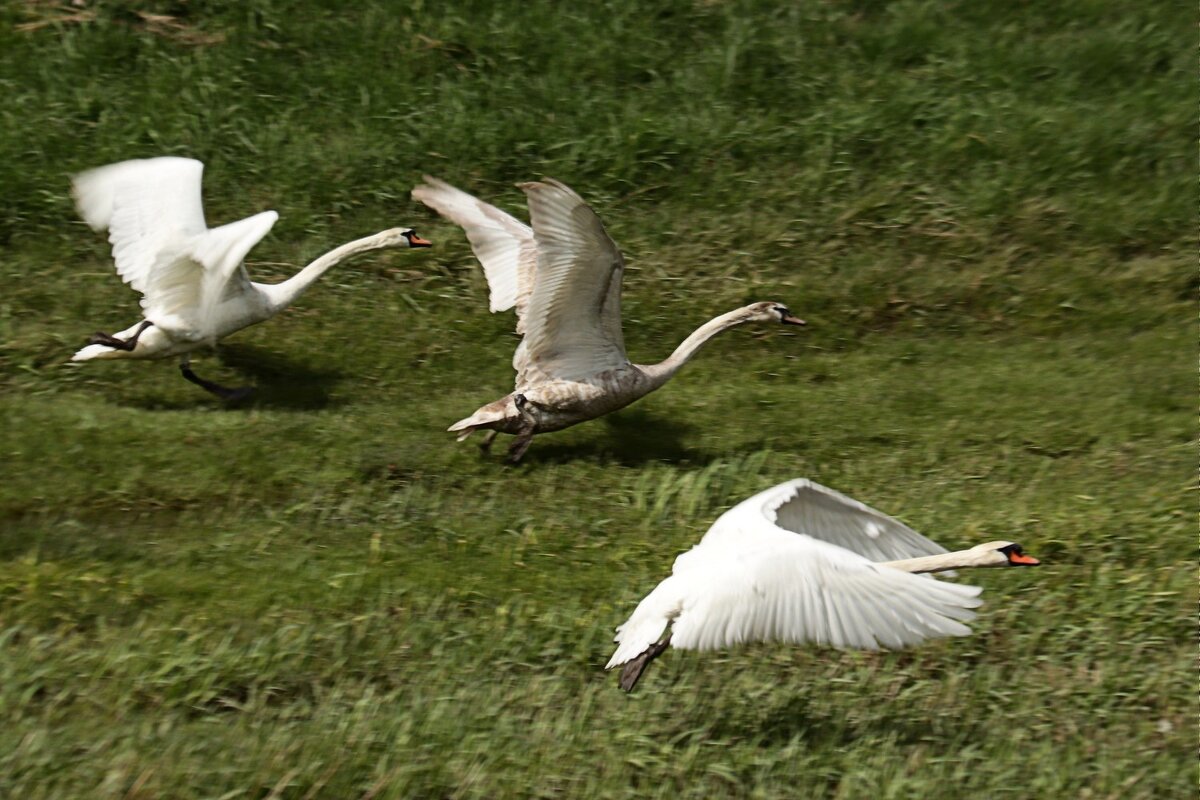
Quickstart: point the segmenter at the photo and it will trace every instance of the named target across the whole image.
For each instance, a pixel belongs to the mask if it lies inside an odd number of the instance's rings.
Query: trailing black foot
[[[484,436],[483,440],[478,444],[482,455],[487,455],[490,451],[491,446],[499,431],[493,430],[489,430]]]
[[[123,340],[109,334],[99,331],[93,334],[88,340],[88,344],[93,345],[100,345],[123,351],[131,352],[135,349],[138,339],[143,331],[152,325],[150,321],[146,320],[141,323],[133,335],[128,340]]]
[[[624,691],[631,692],[650,662],[668,648],[671,636],[669,631],[664,638],[653,644],[645,651],[632,660],[626,663],[621,671],[618,685]]]
[[[184,378],[227,402],[234,402],[245,399],[254,393],[254,387],[241,387],[235,388],[225,387],[200,377],[193,372],[187,364],[180,364],[180,370]]]

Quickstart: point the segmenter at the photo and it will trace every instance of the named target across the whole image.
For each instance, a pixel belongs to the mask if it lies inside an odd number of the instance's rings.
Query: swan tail
[[[477,429],[486,428],[493,428],[499,423],[503,423],[513,412],[513,404],[509,396],[482,407],[469,417],[460,420],[449,427],[447,431],[459,433],[457,440],[461,441],[466,438]]]
[[[111,358],[113,353],[122,352],[104,345],[94,344],[86,346],[75,353],[70,360],[73,362],[78,362],[102,358]]]
[[[674,574],[663,581],[640,602],[630,617],[616,629],[614,640],[618,646],[604,669],[610,669],[637,660],[660,641],[669,641],[668,625],[681,614],[683,599],[678,579]],[[644,660],[655,657],[657,653]]]

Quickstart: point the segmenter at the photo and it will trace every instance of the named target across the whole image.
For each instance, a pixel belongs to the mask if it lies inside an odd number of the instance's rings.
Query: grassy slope
[[[0,460],[0,710],[0,795],[18,797],[768,797],[1184,797],[1194,792],[1194,518],[1194,200],[1187,20],[1162,6],[1079,2],[1047,9],[983,3],[682,3],[587,5],[481,3],[456,5],[189,2],[150,4],[183,27],[154,27],[123,3],[104,4],[93,21],[16,29],[62,13],[32,2],[0,7]],[[952,547],[993,535],[1022,540],[1047,568],[976,576],[988,601],[971,638],[881,656],[766,645],[718,655],[669,654],[628,697],[602,671],[612,629],[722,508],[774,481],[806,474],[893,512]],[[781,298],[812,323],[805,333],[739,330],[718,340],[669,388],[620,415],[536,441],[523,467],[506,471],[440,430],[510,386],[511,319],[485,315],[485,290],[460,233],[409,203],[406,191],[427,170],[520,209],[513,181],[554,174],[592,200],[627,253],[626,336],[633,357],[653,361],[708,316],[751,299]],[[224,411],[162,364],[62,365],[88,331],[124,327],[137,311],[133,296],[112,277],[103,241],[77,222],[67,196],[69,172],[113,160],[167,152],[206,160],[206,209],[215,223],[274,206],[283,218],[254,256],[254,274],[278,277],[335,242],[398,223],[416,224],[440,246],[431,253],[388,252],[341,267],[283,317],[239,335],[200,371],[226,382],[254,379],[261,395],[249,408]]]

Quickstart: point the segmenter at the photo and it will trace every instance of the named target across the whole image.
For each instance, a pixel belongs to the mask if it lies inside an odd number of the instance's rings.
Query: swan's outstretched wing
[[[966,635],[970,631],[962,622],[974,618],[971,609],[980,605],[979,588],[930,579],[873,563],[861,556],[804,535],[747,535],[740,547],[701,545],[677,559],[674,574],[647,597],[617,633],[618,648],[608,666],[613,667],[635,658],[655,642],[669,619],[673,621],[671,645],[683,649],[711,650],[749,642],[772,641],[795,643],[812,642],[842,648],[902,648],[931,638]]]
[[[108,230],[118,275],[136,291],[145,293],[150,273],[162,257],[161,253],[189,237],[207,232],[201,198],[202,162],[173,156],[120,162],[80,173],[72,179],[74,197],[80,216],[96,231]]]
[[[201,200],[202,163],[189,159],[167,157],[123,162],[84,172],[73,179],[74,194],[81,216],[96,230],[108,229],[118,274],[143,296],[141,303],[148,320],[177,336],[194,340],[211,335],[211,317],[249,250],[270,230],[278,216],[273,210],[211,230],[206,227]]]
[[[843,494],[805,478],[800,478],[777,485],[740,503],[717,520],[702,541],[706,544],[724,543],[736,540],[744,528],[753,529],[764,521],[783,531],[805,535],[843,548],[873,561],[889,561],[945,553],[946,549],[893,518]]]
[[[548,180],[520,185],[527,195],[537,250],[538,263],[536,278],[525,316],[525,337],[518,355],[518,371],[535,370],[544,377],[572,380],[627,365],[620,322],[620,293],[624,262],[619,250],[605,230],[598,216],[576,193],[558,181]]]
[[[525,308],[532,290],[537,266],[537,250],[532,229],[501,210],[436,178],[426,175],[423,183],[413,189],[411,196],[463,228],[477,258],[483,267],[490,294],[490,311],[495,312],[507,310],[516,306],[518,318],[517,333],[523,333]]]

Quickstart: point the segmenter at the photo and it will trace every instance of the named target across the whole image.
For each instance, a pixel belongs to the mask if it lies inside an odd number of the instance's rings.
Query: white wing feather
[[[620,324],[620,286],[623,269],[623,257],[593,210],[573,191],[557,181],[521,184],[527,195],[538,258],[536,278],[525,317],[525,338],[522,344],[523,358],[518,370],[530,369],[550,378],[578,380],[605,370],[622,368],[628,364]]]
[[[793,536],[791,541],[771,542],[749,551],[711,553],[703,568],[688,573],[688,583],[697,590],[687,596],[673,626],[672,645],[682,649],[711,650],[754,641],[809,642],[844,648],[877,649],[909,646],[930,638],[967,635],[970,630],[961,622],[973,618],[971,609],[980,605],[978,587],[942,582],[877,565],[860,556],[809,538]]]
[[[108,229],[118,274],[143,296],[141,302],[147,319],[172,334],[187,339],[200,339],[213,334],[212,319],[231,278],[236,274],[249,250],[264,237],[279,217],[273,210],[211,230],[205,224],[201,199],[202,163],[191,159],[166,157],[122,162],[81,173],[73,179],[74,196],[82,218],[96,230]]]
[[[967,635],[970,631],[963,623],[975,617],[971,609],[980,606],[979,587],[944,582],[878,565],[859,555],[805,536],[762,534],[744,536],[740,548],[702,544],[677,559],[674,574],[647,596],[617,633],[618,648],[607,667],[619,666],[637,656],[658,640],[667,624],[672,622],[671,646],[682,649],[711,650],[752,642],[816,643],[841,648],[879,649],[907,647],[932,638]]]
[[[532,229],[501,210],[436,178],[426,175],[423,184],[413,188],[412,197],[428,206],[464,229],[473,251],[483,268],[489,288],[491,312],[504,311],[516,306],[518,317],[518,333],[522,333],[525,307],[533,287],[537,264],[537,253]]]
[[[171,258],[163,253],[189,237],[207,231],[201,197],[202,163],[192,159],[163,157],[121,162],[83,172],[72,179],[74,196],[80,215],[96,231],[108,229],[117,271],[121,278],[138,292],[145,293],[150,271]]]

